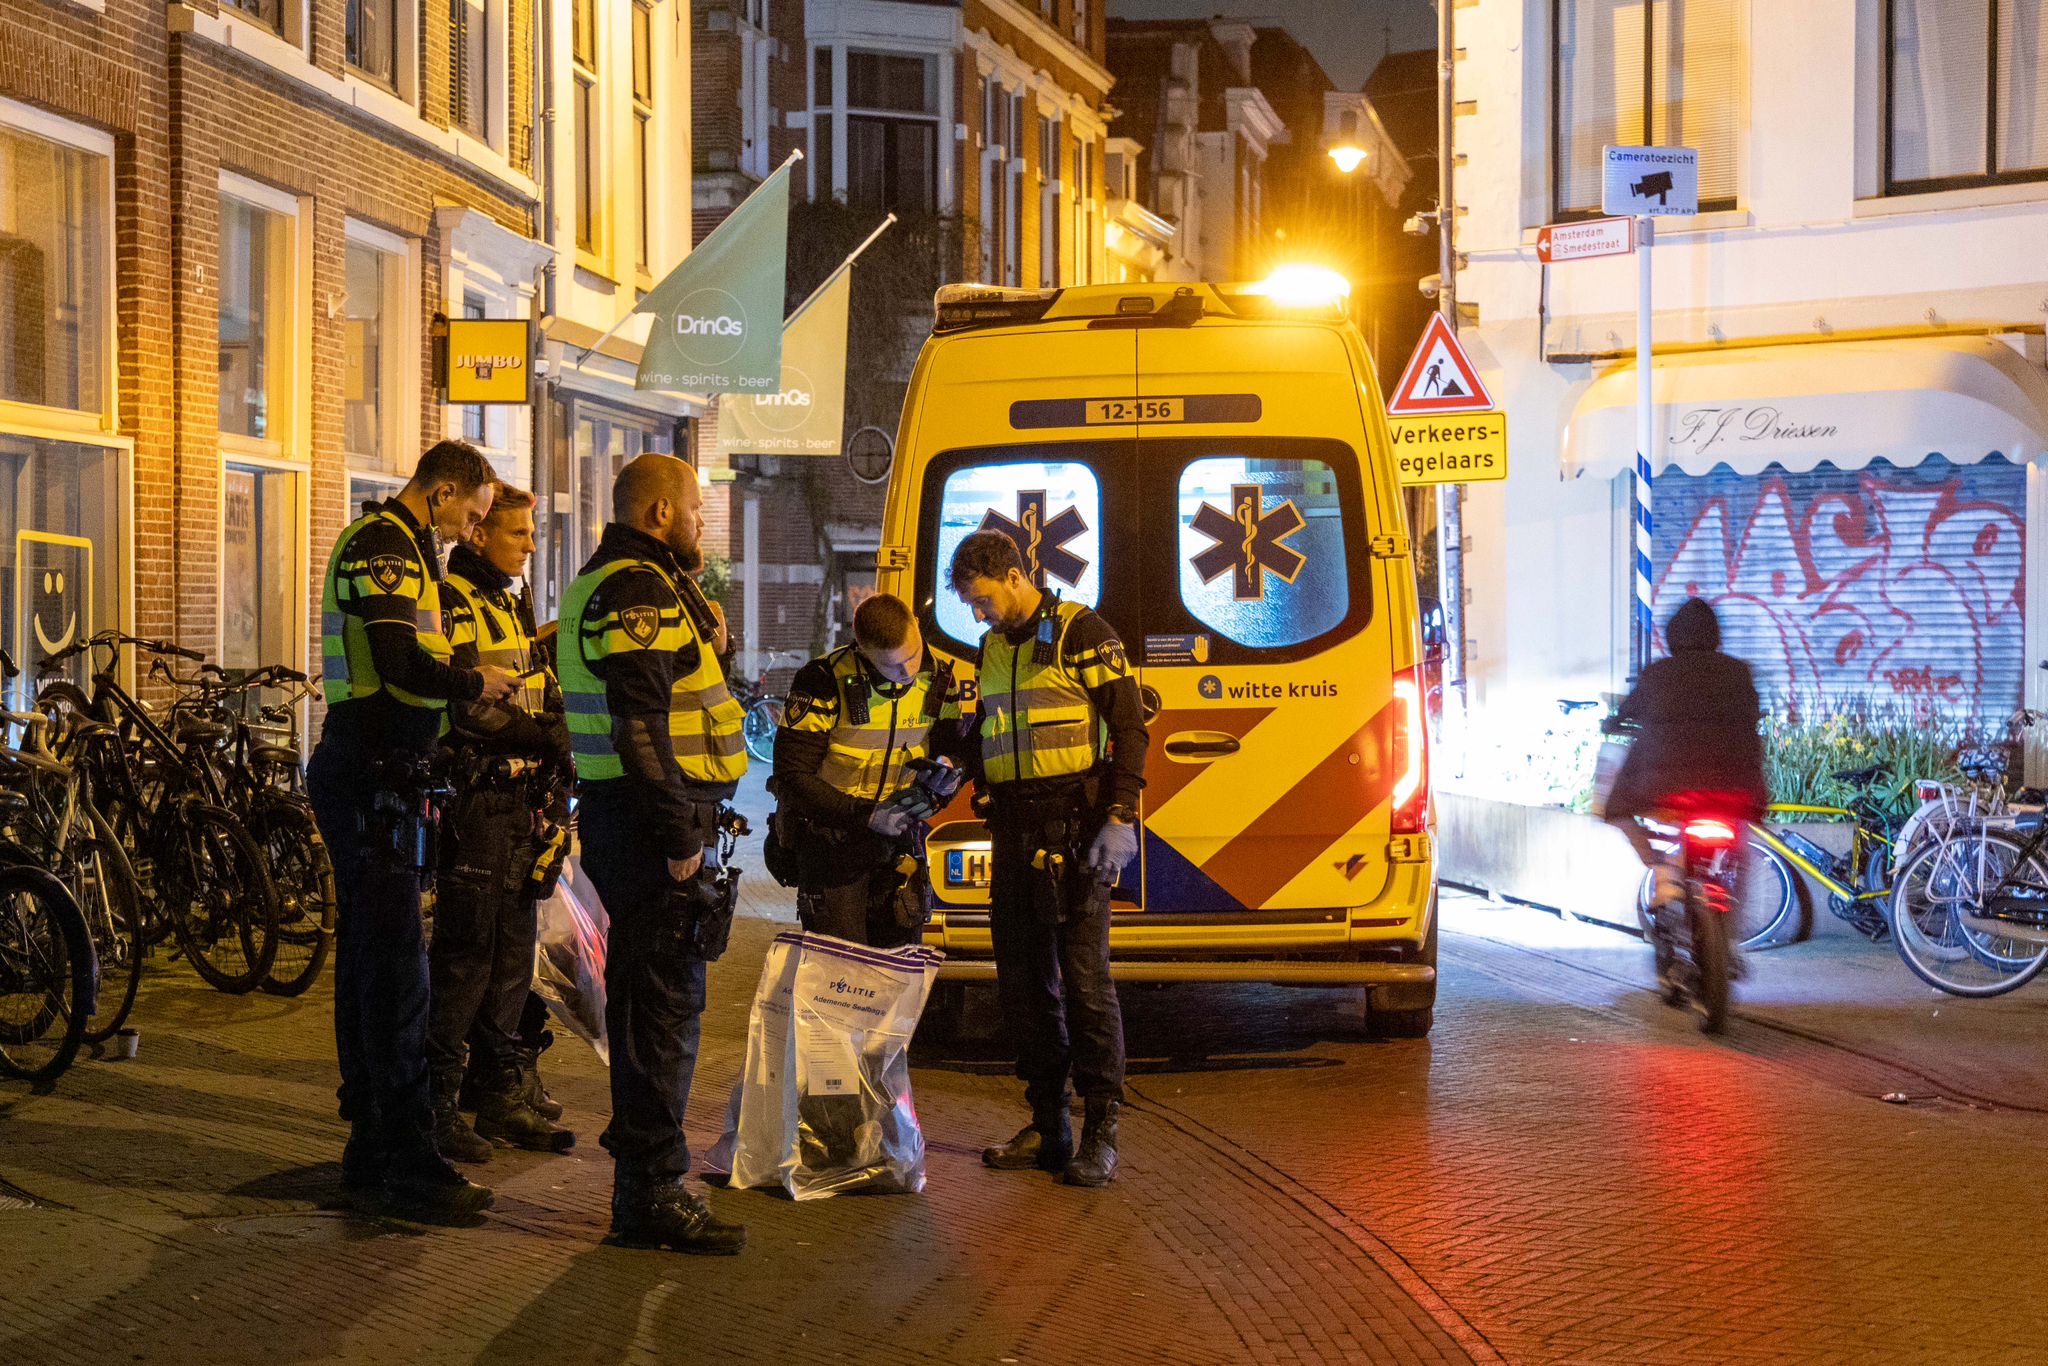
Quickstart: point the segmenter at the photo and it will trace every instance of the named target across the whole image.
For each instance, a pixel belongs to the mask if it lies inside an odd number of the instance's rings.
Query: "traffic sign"
[[[1490,410],[1495,406],[1479,375],[1441,313],[1432,313],[1422,338],[1394,390],[1386,409],[1390,415],[1429,415]]]
[[[1547,225],[1538,230],[1536,249],[1539,261],[1545,264],[1632,253],[1636,248],[1633,218],[1613,217],[1579,222]]]
[[[1507,477],[1507,417],[1499,411],[1442,417],[1390,417],[1389,422],[1400,486],[1407,486],[1499,481]]]
[[[1698,155],[1696,149],[1685,147],[1608,146],[1603,149],[1603,214],[1638,216],[1690,216],[1698,213]]]

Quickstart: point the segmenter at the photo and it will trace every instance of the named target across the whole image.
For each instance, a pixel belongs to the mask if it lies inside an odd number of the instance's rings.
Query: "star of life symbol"
[[[1189,560],[1206,584],[1227,572],[1233,573],[1233,595],[1237,601],[1260,601],[1265,597],[1265,575],[1269,572],[1292,585],[1306,563],[1306,556],[1284,543],[1305,526],[1305,520],[1290,499],[1268,513],[1262,510],[1262,493],[1259,485],[1233,484],[1229,512],[1204,501],[1190,526],[1216,543]]]
[[[1077,587],[1089,561],[1063,548],[1089,528],[1078,510],[1070,505],[1048,519],[1046,490],[1020,490],[1017,495],[1017,516],[1014,520],[991,508],[985,514],[978,530],[998,530],[1016,543],[1034,585],[1043,588],[1048,575],[1072,587]]]

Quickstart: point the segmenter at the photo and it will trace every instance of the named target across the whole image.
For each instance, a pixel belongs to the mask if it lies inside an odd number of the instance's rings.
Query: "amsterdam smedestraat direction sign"
[[[1696,215],[1698,211],[1698,158],[1696,149],[1683,147],[1611,146],[1603,148],[1603,188],[1602,211],[1607,214],[1643,217]]]
[[[1632,253],[1636,248],[1633,220],[1624,216],[1549,225],[1538,230],[1536,249],[1539,261],[1546,264]]]

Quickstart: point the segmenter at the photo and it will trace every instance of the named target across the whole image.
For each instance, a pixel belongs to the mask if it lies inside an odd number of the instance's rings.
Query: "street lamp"
[[[1350,176],[1367,158],[1367,150],[1353,144],[1345,143],[1328,148],[1328,153],[1340,172]]]

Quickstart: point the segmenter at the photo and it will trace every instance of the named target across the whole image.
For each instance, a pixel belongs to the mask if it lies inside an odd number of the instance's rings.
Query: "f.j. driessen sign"
[[[1795,443],[1803,441],[1825,441],[1838,435],[1839,427],[1835,423],[1815,420],[1817,415],[1789,413],[1776,405],[1760,404],[1682,408],[1673,412],[1669,434],[1671,444],[1698,454],[1721,449],[1736,450],[1749,443]]]

